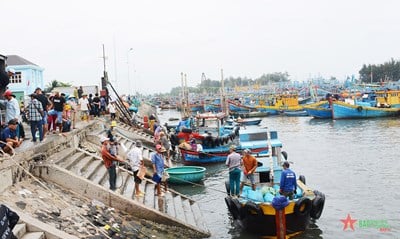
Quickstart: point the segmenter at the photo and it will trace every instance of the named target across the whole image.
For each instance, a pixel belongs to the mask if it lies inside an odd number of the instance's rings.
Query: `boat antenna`
[[[268,127],[266,127],[267,129],[267,141],[268,151],[268,155],[270,162],[270,173],[269,178],[270,176],[271,188],[274,184],[274,165],[272,151],[271,135],[270,131]]]

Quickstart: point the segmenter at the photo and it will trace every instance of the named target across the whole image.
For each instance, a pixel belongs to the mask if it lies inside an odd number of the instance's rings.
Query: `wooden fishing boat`
[[[281,114],[287,116],[291,117],[292,116],[296,117],[301,116],[308,116],[308,114],[306,110],[302,109],[298,110],[283,110]]]
[[[249,126],[250,125],[259,125],[261,123],[262,119],[256,118],[249,119],[245,118],[246,119],[239,118],[233,119],[231,118],[225,121],[230,125],[236,124]]]
[[[230,112],[230,115],[236,117],[246,118],[261,117],[266,117],[270,115],[270,113],[265,111],[266,112],[257,111],[255,112]]]
[[[297,94],[283,94],[279,95],[273,96],[266,100],[265,105],[262,105],[256,106],[257,110],[261,112],[267,112],[271,115],[277,115],[281,113],[283,111],[294,111],[303,110],[303,106],[299,105],[298,96]]]
[[[389,117],[394,117],[400,115],[400,108],[384,108],[364,106],[358,105],[353,105],[348,103],[337,101],[332,102],[332,113],[333,119],[359,119],[366,118]]]
[[[231,131],[232,133],[226,136],[218,137],[207,136],[203,138],[196,138],[198,142],[202,145],[202,150],[199,151],[191,149],[186,143],[181,144],[179,147],[184,164],[191,165],[200,165],[205,164],[225,162],[229,152],[229,148],[232,144],[236,147],[236,151],[240,152],[245,149],[249,149],[256,154],[263,154],[268,153],[267,140],[266,136],[267,132],[266,128],[261,128],[257,126],[248,126],[245,128],[241,128],[240,130],[236,127]],[[279,141],[276,141],[277,136],[277,132],[273,131],[272,134],[272,142],[276,147],[280,147]],[[237,140],[237,136],[239,136],[239,140]]]
[[[228,195],[225,199],[226,204],[233,220],[237,220],[244,229],[261,237],[276,238],[279,232],[280,238],[287,238],[301,233],[306,230],[312,219],[319,219],[323,211],[325,200],[325,195],[318,191],[314,191],[305,184],[305,178],[302,174],[297,181],[297,189],[293,199],[290,200],[279,194],[279,182],[282,171],[281,165],[287,158],[287,154],[281,151],[281,146],[273,146],[276,145],[281,145],[281,143],[275,143],[271,140],[268,144],[272,150],[266,155],[257,156],[258,166],[254,174],[256,182],[256,190],[253,191],[249,183],[244,186],[240,197],[232,196],[229,195],[229,183],[225,183]]]
[[[332,119],[332,110],[330,106],[328,101],[322,101],[320,102],[308,105],[305,105],[304,108],[307,112],[309,116],[320,119]]]
[[[177,166],[170,168],[166,169],[166,171],[169,175],[168,182],[174,184],[184,184],[197,183],[201,181],[204,177],[205,176],[206,168],[197,166]]]
[[[229,108],[230,111],[239,113],[250,112],[256,112],[257,110],[257,108],[250,106],[245,105],[240,102],[237,100],[227,100],[227,101]]]

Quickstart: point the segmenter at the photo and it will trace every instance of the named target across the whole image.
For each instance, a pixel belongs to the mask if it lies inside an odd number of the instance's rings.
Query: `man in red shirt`
[[[240,192],[242,192],[243,187],[246,180],[247,179],[249,179],[251,183],[253,192],[256,188],[255,179],[254,177],[254,173],[257,167],[257,162],[256,158],[252,155],[249,153],[251,152],[250,149],[245,149],[243,152],[243,158],[244,169],[243,169],[241,177]]]
[[[114,191],[116,190],[116,165],[117,161],[121,162],[125,161],[116,155],[112,155],[110,152],[110,139],[106,137],[103,136],[101,139],[102,147],[101,151],[103,162],[104,160],[104,165],[107,169],[109,174],[109,179],[110,189]]]

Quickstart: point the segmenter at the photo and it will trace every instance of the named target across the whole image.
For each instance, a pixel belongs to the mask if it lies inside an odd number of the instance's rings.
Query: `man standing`
[[[95,93],[95,95],[93,99],[94,112],[94,116],[96,117],[100,117],[100,99],[98,93]]]
[[[116,110],[114,104],[113,106],[113,102],[110,101],[107,106],[108,109],[110,114],[110,118],[111,120],[115,120],[116,116]]]
[[[132,149],[128,152],[127,157],[129,161],[131,168],[132,171],[134,175],[135,189],[135,196],[138,197],[144,196],[144,193],[140,191],[139,186],[142,181],[142,180],[138,175],[139,169],[144,166],[142,155],[142,145],[141,141],[137,140],[133,145]]]
[[[2,148],[5,153],[11,153],[13,148],[19,147],[22,143],[22,139],[18,139],[17,134],[18,121],[14,119],[11,119],[8,123],[8,127],[5,128],[1,133],[1,135],[0,140],[6,143],[0,143],[0,147]]]
[[[57,115],[57,124],[59,128],[59,134],[62,135],[62,116],[66,100],[65,99],[63,96],[61,96],[59,92],[55,92],[55,94],[52,100],[53,108],[54,112],[53,110],[52,114]]]
[[[240,154],[236,153],[235,150],[236,149],[234,145],[230,146],[230,153],[227,157],[226,163],[224,163],[228,166],[229,170],[229,181],[230,195],[233,196],[239,196],[240,178],[241,173],[241,169],[240,169],[243,163]]]
[[[3,96],[4,96],[6,100],[0,100],[0,104],[4,105],[6,109],[5,123],[6,122],[8,122],[13,119],[17,121],[19,124],[20,120],[20,107],[18,102],[13,94],[10,90],[6,90]],[[21,123],[21,127],[17,127],[17,134],[18,138],[23,139],[25,136],[25,134]]]
[[[44,113],[42,119],[43,133],[43,140],[47,133],[48,125],[47,121],[48,115],[48,108],[51,104],[47,97],[43,94],[42,90],[38,87],[35,91],[34,93],[36,94],[36,99],[42,104],[43,112]]]
[[[249,153],[251,153],[250,149],[245,149],[243,152],[243,161],[244,167],[243,171],[241,175],[241,179],[240,192],[242,192],[243,187],[246,180],[247,179],[249,179],[251,183],[253,192],[256,188],[255,179],[254,177],[254,173],[257,167],[257,162],[256,158],[252,155]]]
[[[153,167],[153,172],[154,172],[152,180],[158,184],[156,184],[157,196],[161,197],[165,195],[161,192],[161,183],[164,171],[164,156],[163,154],[166,150],[159,144],[157,144],[156,147],[156,153],[154,153],[152,154],[151,159]]]
[[[284,161],[282,165],[284,170],[282,172],[280,182],[280,194],[283,195],[291,200],[293,199],[293,196],[295,192],[297,189],[296,175],[295,174],[289,167],[290,167],[290,165],[288,161]]]
[[[39,139],[41,143],[43,140],[43,133],[42,114],[44,114],[43,110],[42,105],[36,98],[36,93],[35,95],[34,93],[30,95],[32,101],[28,104],[27,108],[28,112],[28,119],[30,123],[32,137],[32,141],[36,143],[36,129],[38,129],[39,133]]]
[[[112,155],[109,151],[109,142],[110,144],[109,138],[107,138],[103,136],[100,141],[102,143],[102,147],[101,151],[103,162],[104,160],[104,165],[107,169],[109,174],[109,181],[110,189],[113,191],[117,190],[116,189],[116,164],[119,160],[119,162],[123,162],[125,161],[115,155]]]
[[[81,85],[77,91],[78,95],[78,99],[82,98],[84,91],[83,93],[83,89]]]
[[[86,121],[89,122],[89,115],[90,107],[86,92],[85,94],[84,92],[82,95],[82,98],[79,98],[79,104],[81,115],[81,119]]]

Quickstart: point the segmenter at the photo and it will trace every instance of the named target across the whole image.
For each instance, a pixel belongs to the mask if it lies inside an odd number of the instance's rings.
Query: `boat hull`
[[[333,112],[332,115],[334,120],[335,119],[358,119],[367,118],[388,117],[393,117],[398,116],[400,112],[400,108],[386,108],[368,107],[353,105],[341,102],[333,102],[332,108]]]
[[[323,119],[332,119],[332,111],[331,109],[317,108],[305,108],[306,112],[307,110],[308,115],[314,117],[312,118]]]
[[[254,209],[254,204],[249,204],[253,206],[248,206],[241,204],[241,208],[239,210],[240,214],[238,219],[246,230],[261,236],[277,236],[276,225],[276,211],[271,204],[262,204],[258,205],[258,209]],[[289,237],[300,233],[306,230],[310,222],[310,213],[298,214],[294,213],[295,202],[292,201],[284,210],[285,215],[286,227],[286,233]]]
[[[199,152],[191,150],[187,150],[180,147],[180,151],[183,159],[183,163],[186,165],[198,165],[209,164],[225,162],[229,152],[228,150],[211,152]]]
[[[309,116],[312,116],[313,118],[322,119],[332,119],[332,109],[329,105],[329,102],[327,101],[322,101],[317,103],[304,106],[304,110],[306,110]]]

